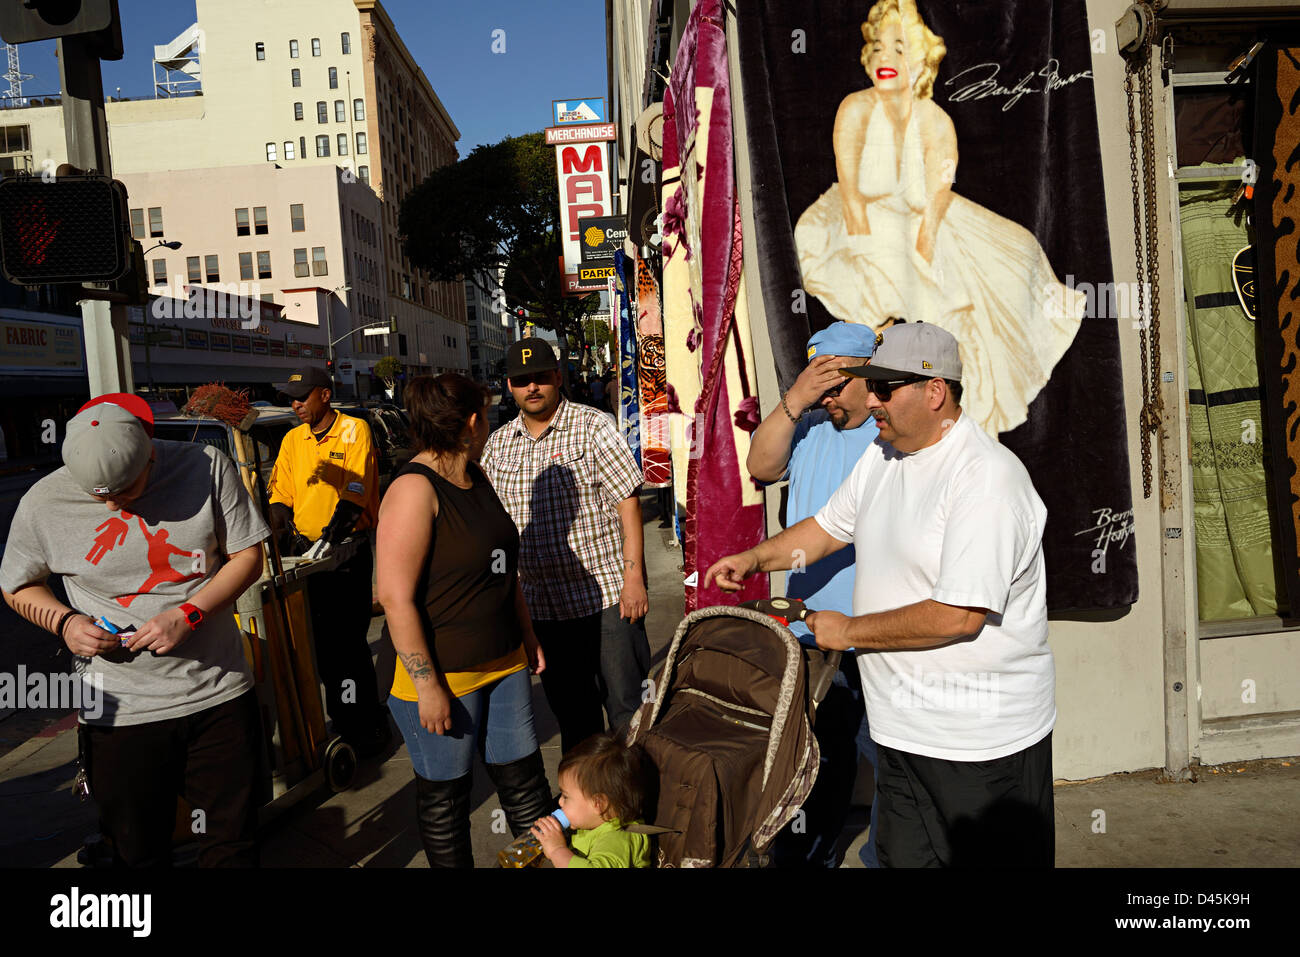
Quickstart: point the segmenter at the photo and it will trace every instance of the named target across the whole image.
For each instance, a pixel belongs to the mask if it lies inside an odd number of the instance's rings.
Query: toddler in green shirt
[[[623,826],[640,821],[645,790],[643,756],[640,748],[630,748],[614,735],[600,734],[587,739],[564,755],[559,766],[560,805],[574,830],[570,846],[558,821],[549,816],[536,822],[532,828],[545,854],[557,868],[642,868],[651,866],[649,837],[626,831]]]

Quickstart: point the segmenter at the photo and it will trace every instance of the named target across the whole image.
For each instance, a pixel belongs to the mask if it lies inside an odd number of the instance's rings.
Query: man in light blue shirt
[[[840,375],[840,368],[861,365],[872,355],[877,334],[867,325],[838,321],[813,335],[808,344],[809,365],[753,434],[746,466],[757,481],[770,483],[789,477],[785,524],[789,527],[821,510],[879,433],[868,411],[865,382]],[[852,797],[859,748],[875,768],[875,751],[867,730],[858,669],[851,652],[846,652],[832,688],[818,710],[815,734],[823,757],[816,786],[804,805],[805,817],[801,833],[789,828],[777,837],[773,853],[778,866],[837,866],[836,846]],[[804,569],[797,561],[787,581],[787,595],[804,600],[810,609],[852,613],[855,554],[849,546]],[[870,836],[861,856],[865,865],[876,867],[874,844],[876,816],[873,802]],[[790,626],[802,643],[816,647],[812,635],[800,621]]]

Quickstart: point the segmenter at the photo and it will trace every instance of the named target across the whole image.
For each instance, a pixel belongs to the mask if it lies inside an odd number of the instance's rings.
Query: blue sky
[[[606,96],[604,0],[568,0],[540,3],[521,0],[480,0],[472,5],[436,0],[384,0],[383,5],[461,133],[458,149],[463,157],[476,145],[547,127],[552,99]],[[144,97],[153,95],[152,46],[168,42],[196,20],[194,1],[120,0],[125,56],[121,61],[103,63],[105,95]],[[39,96],[59,93],[59,71],[53,41],[20,45],[22,71],[37,77],[24,83],[24,95]],[[494,31],[504,29],[505,53],[493,53]]]

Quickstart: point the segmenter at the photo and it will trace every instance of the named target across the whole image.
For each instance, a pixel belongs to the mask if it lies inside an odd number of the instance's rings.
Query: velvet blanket
[[[684,429],[673,441],[674,482],[686,481],[677,493],[686,506],[683,552],[686,611],[767,596],[767,576],[753,576],[737,595],[702,587],[705,572],[718,558],[750,548],[765,536],[763,497],[744,468],[749,437],[758,422],[748,313],[742,279],[742,241],[734,165],[730,82],[720,0],[698,0],[690,15],[673,64],[664,102],[664,322],[668,382]]]
[[[764,307],[755,335],[768,335],[783,391],[805,366],[808,335],[837,318],[883,328],[898,319],[941,324],[959,340],[963,364],[963,411],[1021,458],[1049,512],[1044,539],[1050,610],[1098,609],[1128,606],[1138,595],[1119,337],[1138,338],[1141,321],[1134,285],[1113,283],[1091,67],[1090,36],[1084,0],[1000,0],[996,3],[884,0],[874,5],[825,0],[767,0],[737,5],[740,67]]]

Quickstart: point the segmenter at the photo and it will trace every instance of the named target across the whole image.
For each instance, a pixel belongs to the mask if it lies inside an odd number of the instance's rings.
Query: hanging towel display
[[[963,365],[963,410],[1022,459],[1049,514],[1044,540],[1050,610],[1123,607],[1137,598],[1136,554],[1119,344],[1142,327],[1134,289],[1113,283],[1085,0],[1000,0],[995,4],[957,4],[941,0],[885,0],[862,6],[822,0],[767,0],[738,6],[736,14],[766,331],[783,391],[805,367],[804,344],[812,332],[839,318],[880,328],[893,317],[940,324],[958,338]]]

